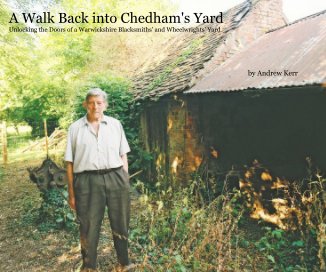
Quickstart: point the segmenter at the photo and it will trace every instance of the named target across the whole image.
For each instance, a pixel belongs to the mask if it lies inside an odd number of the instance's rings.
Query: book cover
[[[321,1],[264,0],[238,1],[194,1],[176,0],[106,1],[0,0],[1,24],[0,110],[1,130],[0,207],[0,271],[82,271],[76,214],[68,206],[63,157],[68,126],[86,113],[82,105],[87,90],[98,86],[109,95],[106,114],[121,120],[132,150],[129,156],[132,205],[129,238],[129,254],[135,271],[304,271],[321,271],[325,269],[325,232],[326,114],[325,110],[326,40],[326,5]],[[98,271],[128,271],[118,265],[109,225],[106,217],[101,230],[98,251]],[[49,157],[57,164],[47,164]]]

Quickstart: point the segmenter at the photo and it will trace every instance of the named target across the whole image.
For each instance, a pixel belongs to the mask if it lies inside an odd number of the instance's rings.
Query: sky
[[[224,11],[244,1],[245,0],[171,0],[179,6],[179,12],[183,11],[184,13],[202,12],[208,15],[216,15],[217,12]],[[298,19],[326,9],[326,0],[283,0],[283,10],[289,21],[290,22]]]

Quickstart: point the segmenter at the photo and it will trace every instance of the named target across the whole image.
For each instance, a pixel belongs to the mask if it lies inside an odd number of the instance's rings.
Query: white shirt
[[[97,135],[85,116],[75,122],[69,127],[68,132],[67,143],[65,155],[65,161],[73,162],[74,173],[79,173],[88,170],[108,169],[120,167],[123,163],[121,156],[131,151],[130,150],[122,125],[117,119],[107,116],[103,116],[99,126],[98,135]]]

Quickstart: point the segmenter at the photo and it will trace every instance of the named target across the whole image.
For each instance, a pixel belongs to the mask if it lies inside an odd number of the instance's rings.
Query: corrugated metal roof
[[[273,88],[291,86],[301,86],[325,83],[326,75],[326,11],[320,13],[287,26],[268,33],[261,37],[246,49],[233,56],[185,93],[199,93],[225,91],[237,91],[249,89],[258,89]],[[256,72],[254,76],[249,76],[249,71]],[[272,74],[277,71],[280,74]],[[291,74],[289,72],[298,72]],[[261,74],[265,72],[268,74]]]

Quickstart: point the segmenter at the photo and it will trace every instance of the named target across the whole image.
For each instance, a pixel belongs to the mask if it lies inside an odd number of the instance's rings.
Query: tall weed
[[[205,205],[200,201],[196,201],[194,188],[198,188],[198,184],[193,184],[185,188],[175,188],[169,187],[163,190],[158,182],[156,192],[144,194],[140,197],[142,213],[137,218],[136,227],[131,230],[130,237],[131,247],[137,251],[137,255],[143,257],[139,260],[143,271],[192,271],[235,271],[240,269],[244,262],[243,256],[240,257],[239,246],[240,235],[238,225],[242,215],[242,209],[237,204],[241,193],[237,191],[222,195]]]

